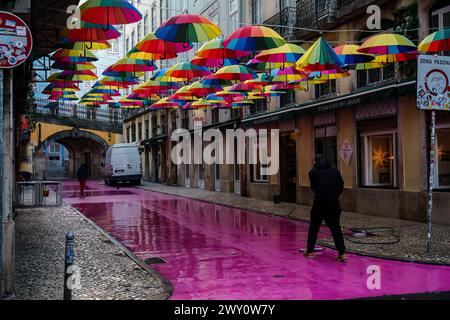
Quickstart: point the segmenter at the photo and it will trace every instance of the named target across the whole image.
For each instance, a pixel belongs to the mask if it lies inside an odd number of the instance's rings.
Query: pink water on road
[[[450,267],[420,264],[365,257],[350,254],[348,262],[340,263],[335,262],[336,252],[326,248],[312,260],[299,255],[299,249],[306,246],[308,224],[279,217],[270,216],[200,201],[132,188],[112,188],[97,182],[88,182],[92,196],[82,199],[73,197],[74,182],[67,182],[64,186],[65,200],[76,208],[143,260],[149,257],[162,257],[167,263],[151,266],[172,283],[174,288],[173,299],[342,299],[426,292],[450,291]],[[370,290],[367,286],[367,267],[377,264],[381,271],[381,289]]]

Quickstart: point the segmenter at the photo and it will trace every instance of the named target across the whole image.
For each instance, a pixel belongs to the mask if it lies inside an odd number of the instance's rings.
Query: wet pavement
[[[150,265],[173,284],[174,292],[171,299],[343,299],[430,292],[450,291],[450,267],[396,261],[352,255],[346,263],[335,262],[336,251],[326,248],[313,259],[307,259],[299,254],[299,248],[305,248],[308,229],[308,223],[228,207],[221,205],[133,188],[115,188],[106,186],[99,182],[88,182],[89,193],[87,198],[76,198],[76,182],[66,182],[64,186],[64,199],[142,259],[161,257],[162,262]],[[369,275],[366,270],[373,265],[380,267],[381,275],[381,289],[371,289],[366,285]],[[329,230],[323,227],[321,237],[329,237]]]

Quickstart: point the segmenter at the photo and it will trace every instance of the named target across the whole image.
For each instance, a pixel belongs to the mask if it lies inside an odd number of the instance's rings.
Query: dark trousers
[[[313,252],[321,225],[324,220],[331,232],[334,242],[339,254],[343,254],[346,250],[343,236],[340,224],[341,209],[340,204],[338,199],[315,199],[311,212],[311,217],[308,238],[308,243],[307,248],[308,252]]]
[[[86,180],[79,180],[80,188],[80,195],[83,196],[85,195],[86,184]]]

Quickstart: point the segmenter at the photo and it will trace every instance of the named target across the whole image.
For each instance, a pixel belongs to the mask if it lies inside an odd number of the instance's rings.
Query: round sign
[[[24,21],[15,15],[8,12],[0,11],[0,68],[14,68],[26,61],[30,54],[32,49],[33,43],[31,31]]]
[[[426,76],[425,81],[425,86],[428,91],[434,96],[445,94],[448,89],[449,85],[449,81],[447,75],[443,71],[438,69],[434,69],[429,72]]]

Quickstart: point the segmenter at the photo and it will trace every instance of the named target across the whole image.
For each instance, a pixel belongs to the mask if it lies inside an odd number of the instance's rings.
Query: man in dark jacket
[[[80,186],[80,197],[82,198],[86,197],[85,191],[87,178],[88,178],[88,173],[87,166],[84,164],[82,164],[78,170],[77,172],[77,176]]]
[[[303,254],[307,257],[314,257],[314,250],[319,230],[324,219],[332,234],[334,242],[339,254],[337,258],[339,262],[345,261],[347,257],[345,253],[346,249],[340,223],[341,210],[339,201],[339,197],[343,191],[344,187],[344,183],[340,172],[336,167],[332,166],[328,160],[323,155],[318,155],[315,159],[314,167],[309,173],[310,182],[311,188],[315,195],[314,202],[311,212],[311,218],[308,239],[307,251]]]

